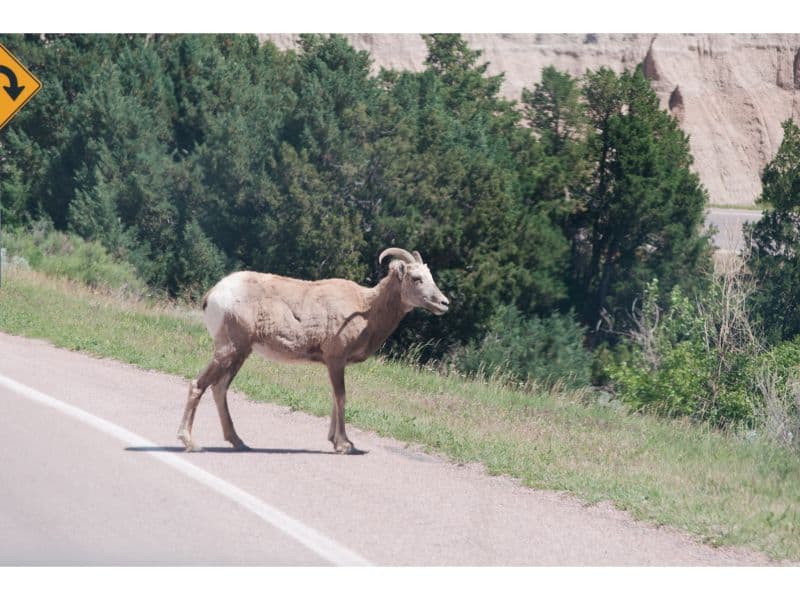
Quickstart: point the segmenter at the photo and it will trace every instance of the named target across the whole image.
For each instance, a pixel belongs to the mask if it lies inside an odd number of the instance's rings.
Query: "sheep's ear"
[[[395,273],[396,273],[399,280],[403,281],[406,271],[406,264],[401,261],[395,261],[394,266]]]

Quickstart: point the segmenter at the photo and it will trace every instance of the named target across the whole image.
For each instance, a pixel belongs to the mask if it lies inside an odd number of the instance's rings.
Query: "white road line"
[[[372,566],[369,561],[310,527],[291,517],[258,498],[181,458],[169,453],[150,453],[151,457],[161,461],[194,480],[206,486],[237,503],[309,549],[319,556],[338,566]],[[24,397],[54,409],[114,438],[129,446],[155,446],[155,443],[111,422],[38,391],[0,374],[0,385]]]

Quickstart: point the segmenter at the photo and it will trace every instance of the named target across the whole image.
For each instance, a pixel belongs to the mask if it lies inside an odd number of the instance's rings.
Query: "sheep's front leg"
[[[332,411],[328,435],[327,439],[333,443],[334,441],[336,430],[336,425],[338,418],[337,405],[335,397],[332,402]]]
[[[328,371],[333,390],[333,407],[328,439],[332,442],[336,452],[346,454],[352,453],[354,449],[353,445],[346,436],[345,427],[345,417],[344,413],[345,401],[345,392],[344,365],[328,365]]]

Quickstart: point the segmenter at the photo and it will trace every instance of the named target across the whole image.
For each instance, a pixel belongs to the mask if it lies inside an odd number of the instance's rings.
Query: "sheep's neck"
[[[391,272],[373,289],[374,294],[371,300],[371,305],[369,311],[368,326],[370,330],[370,339],[379,346],[386,340],[397,327],[402,318],[413,308],[404,304],[401,300],[400,280]]]

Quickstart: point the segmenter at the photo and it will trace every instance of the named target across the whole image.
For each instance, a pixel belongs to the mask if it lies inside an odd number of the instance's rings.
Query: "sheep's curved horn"
[[[386,249],[380,254],[379,259],[379,264],[383,262],[384,258],[387,256],[393,256],[402,260],[407,263],[413,263],[417,262],[414,256],[406,250],[399,248],[393,248],[395,247]]]

